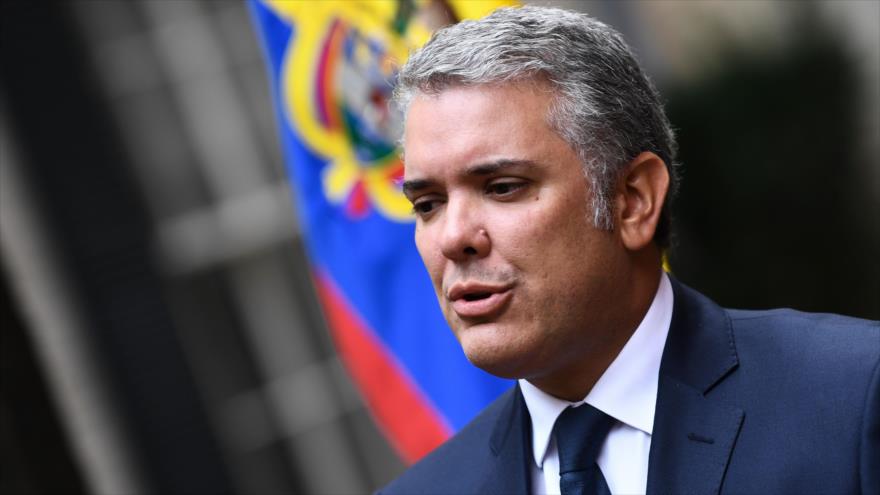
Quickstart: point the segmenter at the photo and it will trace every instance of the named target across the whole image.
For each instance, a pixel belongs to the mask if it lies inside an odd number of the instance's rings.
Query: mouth
[[[473,283],[461,283],[453,286],[448,294],[448,298],[452,303],[452,309],[461,319],[475,319],[491,317],[496,315],[504,309],[512,296],[512,286],[508,285],[502,286],[497,286]]]
[[[481,300],[489,297],[493,294],[489,292],[478,292],[476,293],[465,294],[463,297],[464,300],[469,302]]]

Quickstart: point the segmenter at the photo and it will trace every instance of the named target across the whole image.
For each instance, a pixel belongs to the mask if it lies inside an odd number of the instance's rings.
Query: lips
[[[459,317],[465,319],[492,317],[503,310],[512,296],[511,285],[494,285],[469,282],[471,283],[459,283],[452,286],[448,293],[448,298],[452,303],[452,308]]]

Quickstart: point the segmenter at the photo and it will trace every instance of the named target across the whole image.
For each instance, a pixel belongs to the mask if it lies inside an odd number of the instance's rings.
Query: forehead
[[[568,146],[548,124],[548,115],[553,99],[553,92],[546,84],[529,82],[515,84],[464,86],[452,87],[435,94],[420,94],[413,99],[408,112],[404,133],[405,173],[407,179],[423,175],[434,175],[477,164],[505,160],[523,160],[536,161],[560,146]]]

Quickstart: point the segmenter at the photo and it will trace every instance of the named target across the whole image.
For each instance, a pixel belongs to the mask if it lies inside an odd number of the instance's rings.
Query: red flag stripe
[[[329,277],[315,270],[314,276],[318,294],[335,343],[342,360],[357,384],[377,422],[403,459],[410,464],[415,462],[445,441],[451,434],[451,429],[428,401],[391,354],[357,315]]]

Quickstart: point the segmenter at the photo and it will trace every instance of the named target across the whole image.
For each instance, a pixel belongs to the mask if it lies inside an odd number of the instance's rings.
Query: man
[[[406,113],[404,189],[417,214],[416,243],[434,285],[442,309],[470,362],[494,375],[519,379],[517,384],[458,434],[386,488],[386,493],[879,493],[880,481],[880,325],[834,315],[814,315],[785,310],[754,312],[725,310],[662,273],[660,256],[669,236],[668,199],[676,187],[675,141],[657,94],[617,32],[587,16],[556,9],[527,7],[500,10],[477,22],[463,22],[440,31],[401,69],[397,97]]]

